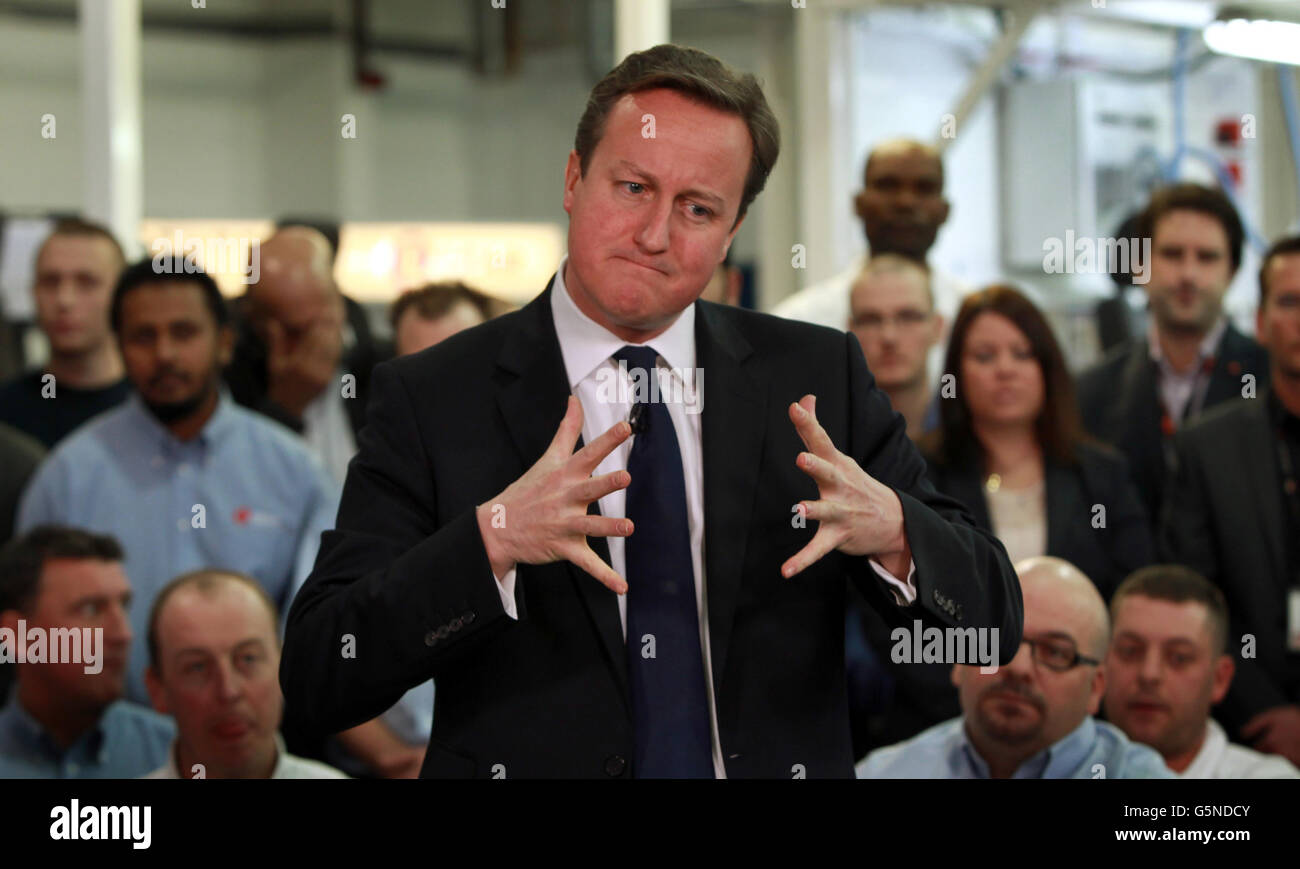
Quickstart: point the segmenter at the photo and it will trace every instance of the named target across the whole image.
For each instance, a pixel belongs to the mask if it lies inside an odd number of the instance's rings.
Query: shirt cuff
[[[901,581],[888,571],[874,559],[870,559],[869,563],[879,577],[883,580],[898,606],[907,606],[916,601],[917,593],[914,578],[916,566],[914,560],[910,560],[906,581]],[[513,590],[513,576],[511,576],[512,588]]]
[[[493,577],[498,589],[506,615],[513,619],[518,621],[517,609],[514,592],[517,572],[517,566],[508,570],[504,577],[497,579],[493,573]]]

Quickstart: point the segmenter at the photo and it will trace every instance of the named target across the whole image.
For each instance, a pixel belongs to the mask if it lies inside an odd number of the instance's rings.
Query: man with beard
[[[132,630],[126,614],[133,591],[122,566],[123,551],[115,539],[67,527],[43,526],[10,542],[0,554],[0,629],[18,645],[2,657],[18,659],[16,689],[0,714],[0,778],[123,778],[141,775],[161,763],[175,731],[171,722],[148,709],[122,700]],[[47,639],[42,661],[37,660],[33,643],[42,635]],[[72,633],[94,637],[89,643],[57,640]]]
[[[1115,634],[1107,657],[1108,683],[1104,701],[1105,716],[1134,740],[1158,749],[1170,769],[1183,778],[1300,778],[1300,771],[1283,757],[1266,755],[1229,741],[1223,728],[1209,716],[1211,706],[1223,701],[1235,674],[1235,659],[1226,649],[1229,626],[1228,609],[1222,592],[1193,570],[1177,565],[1156,565],[1136,571],[1121,584],[1110,602]]]
[[[1150,309],[1150,332],[1118,346],[1078,380],[1078,398],[1084,424],[1091,434],[1123,451],[1153,524],[1159,520],[1166,472],[1173,459],[1173,434],[1210,407],[1256,394],[1247,389],[1248,384],[1261,392],[1269,377],[1267,354],[1255,341],[1236,330],[1223,313],[1223,299],[1241,263],[1245,229],[1230,200],[1222,191],[1186,182],[1157,190],[1137,222],[1137,237],[1150,240],[1150,257],[1135,268],[1135,283],[1145,283]]]
[[[137,591],[129,611],[134,636],[127,685],[128,699],[149,703],[144,681],[146,618],[155,594],[175,575],[204,567],[217,567],[254,576],[277,605],[286,609],[295,589],[311,570],[321,532],[332,524],[338,493],[319,463],[291,431],[233,403],[221,387],[220,373],[232,347],[225,304],[213,279],[180,258],[136,263],[124,271],[113,296],[111,319],[135,393],[123,405],[97,418],[61,443],[36,474],[19,504],[19,530],[52,521],[115,535],[126,547],[125,567]]]
[[[856,767],[860,778],[1172,778],[1159,755],[1150,748],[1131,742],[1116,726],[1093,719],[1105,690],[1104,658],[1109,640],[1109,620],[1105,605],[1092,582],[1074,566],[1056,557],[1027,558],[1016,565],[1024,601],[1024,639],[1014,659],[988,674],[976,665],[954,665],[953,682],[958,689],[963,715],[928,729],[910,740],[874,751]]]

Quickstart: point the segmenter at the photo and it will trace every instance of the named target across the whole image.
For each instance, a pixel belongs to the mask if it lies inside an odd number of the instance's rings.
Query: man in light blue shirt
[[[332,527],[339,492],[320,464],[291,431],[235,404],[220,388],[220,371],[230,354],[232,340],[224,302],[212,278],[184,260],[143,261],[124,270],[114,295],[112,317],[128,375],[137,392],[123,405],[92,420],[63,441],[33,478],[20,504],[18,528],[55,521],[117,536],[126,550],[126,569],[137,591],[129,613],[134,633],[126,692],[129,699],[146,704],[144,635],[149,608],[156,593],[177,574],[210,566],[254,576],[283,612],[312,567],[322,531]]]
[[[1066,561],[1050,557],[1025,559],[1016,566],[1024,602],[1024,640],[1013,661],[996,668],[960,664],[953,667],[953,681],[958,689],[963,715],[935,726],[904,742],[874,751],[857,766],[858,778],[1172,778],[1159,753],[1129,740],[1117,727],[1094,719],[1105,690],[1104,660],[1109,640],[1109,617],[1102,598],[1088,578]]]
[[[0,778],[133,778],[163,762],[175,729],[170,721],[150,710],[122,700],[131,630],[126,614],[132,589],[122,568],[122,549],[113,538],[64,527],[43,526],[9,543],[0,555],[0,658],[18,671],[15,686],[0,713]]]

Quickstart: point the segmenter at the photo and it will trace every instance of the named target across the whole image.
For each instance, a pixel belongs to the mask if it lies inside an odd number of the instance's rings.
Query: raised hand
[[[586,537],[627,537],[633,533],[633,522],[626,518],[587,515],[589,503],[629,485],[631,477],[625,469],[592,478],[597,466],[632,433],[629,423],[622,420],[577,452],[572,452],[582,431],[583,413],[579,399],[570,395],[566,413],[549,448],[527,472],[497,496],[477,507],[477,520],[493,572],[499,580],[518,563],[539,564],[568,560],[620,595],[627,591],[627,582],[589,547]]]

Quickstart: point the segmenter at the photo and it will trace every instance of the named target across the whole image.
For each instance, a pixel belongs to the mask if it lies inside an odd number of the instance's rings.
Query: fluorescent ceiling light
[[[1300,65],[1300,24],[1273,20],[1239,18],[1226,21],[1214,21],[1204,28],[1203,37],[1207,46],[1214,52],[1270,62]]]

